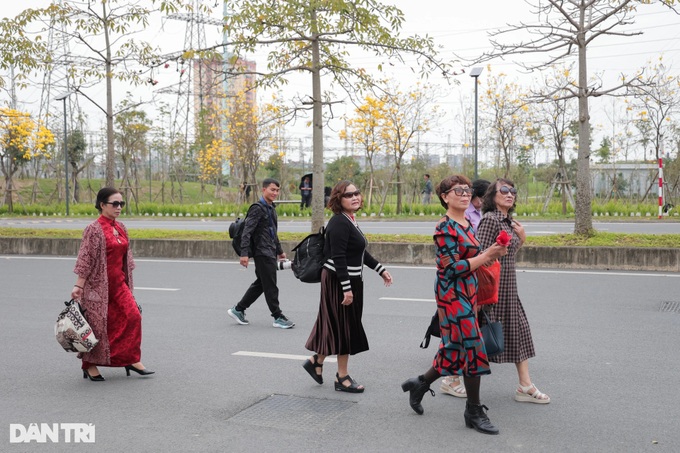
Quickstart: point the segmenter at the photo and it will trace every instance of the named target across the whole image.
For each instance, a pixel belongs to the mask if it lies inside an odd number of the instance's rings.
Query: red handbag
[[[498,303],[498,297],[500,282],[500,276],[501,266],[499,261],[495,260],[492,264],[480,266],[476,271],[478,281],[477,298],[477,305],[489,305]]]

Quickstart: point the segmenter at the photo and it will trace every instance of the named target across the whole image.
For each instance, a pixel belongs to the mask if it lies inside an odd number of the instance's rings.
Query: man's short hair
[[[430,174],[426,174],[428,173],[424,174],[424,176],[430,178]]]
[[[280,187],[280,182],[277,180],[273,178],[265,178],[262,183],[262,187],[263,189],[268,187],[269,185],[273,184],[277,186],[278,187]]]

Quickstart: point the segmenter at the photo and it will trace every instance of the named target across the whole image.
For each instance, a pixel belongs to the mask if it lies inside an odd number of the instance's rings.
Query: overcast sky
[[[437,44],[443,46],[442,56],[451,56],[455,53],[472,58],[489,49],[488,33],[509,23],[536,22],[537,18],[524,0],[492,0],[469,2],[450,0],[386,0],[382,2],[397,5],[405,14],[404,34],[431,35]],[[642,31],[644,35],[633,37],[606,37],[597,39],[589,48],[589,73],[602,75],[605,81],[614,81],[620,73],[632,74],[663,53],[665,63],[673,68],[675,72],[680,72],[680,16],[658,5],[640,5],[635,16],[635,24],[627,27],[626,31]],[[474,86],[468,74],[457,77],[461,85],[447,86],[441,78],[434,76],[429,81],[443,87],[448,94],[441,98],[440,103],[444,114],[439,125],[426,137],[425,141],[461,143],[461,133],[453,120],[459,108],[461,95],[471,103]],[[184,22],[166,20],[162,27],[160,23],[151,26],[142,38],[169,51],[180,49],[184,40]],[[525,85],[530,85],[532,76],[527,74],[511,60],[492,62],[492,72],[503,72]],[[50,2],[42,0],[3,1],[2,14],[9,17],[28,7],[45,6]],[[291,98],[294,94],[309,95],[311,85],[309,76],[293,78],[283,94]],[[595,124],[606,130],[606,116],[603,111],[612,101],[596,100],[592,104],[592,114]],[[178,82],[177,68],[171,67],[154,75],[159,82],[155,90]],[[407,88],[416,82],[406,69],[397,67],[393,75]],[[308,140],[312,131],[301,122],[290,130],[291,137]],[[101,123],[101,113],[81,102],[90,116],[90,129],[97,129]],[[207,43],[218,42],[220,38],[216,27],[206,27]],[[380,62],[374,57],[358,58],[356,63],[370,69]],[[326,130],[329,146],[340,147],[336,131]],[[103,83],[101,87],[89,89],[92,97],[104,97]],[[336,106],[336,113],[341,115],[353,108],[348,103],[346,108]],[[540,62],[545,57],[539,54],[530,56],[527,61]],[[36,89],[19,95],[28,98],[36,96]],[[255,59],[261,67],[265,65],[263,55],[256,55]],[[170,96],[166,101],[172,105],[174,101]],[[480,78],[483,87],[485,71]],[[121,90],[121,98],[125,90]]]

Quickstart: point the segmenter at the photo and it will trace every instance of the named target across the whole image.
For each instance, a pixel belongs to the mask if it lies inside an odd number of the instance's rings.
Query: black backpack
[[[240,258],[241,254],[241,240],[243,232],[245,225],[245,221],[251,209],[259,203],[254,203],[250,205],[250,206],[244,218],[237,218],[234,222],[230,224],[228,230],[229,236],[232,240],[232,246],[236,253]],[[251,244],[249,257],[252,257],[253,250],[253,246],[252,237],[251,238]]]
[[[311,234],[306,237],[292,250],[295,254],[292,264],[292,269],[296,278],[305,283],[319,283],[321,280],[321,273],[326,257],[324,256],[325,228],[321,227],[318,233]]]

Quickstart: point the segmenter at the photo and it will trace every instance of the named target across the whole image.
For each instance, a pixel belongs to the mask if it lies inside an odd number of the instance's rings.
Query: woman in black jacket
[[[349,356],[365,351],[369,349],[367,338],[361,321],[363,308],[363,264],[378,272],[387,287],[392,283],[392,277],[382,265],[366,250],[367,240],[356,223],[355,214],[362,206],[361,192],[350,181],[341,181],[332,190],[328,206],[335,214],[328,222],[326,229],[324,253],[328,258],[322,271],[320,307],[317,319],[306,345],[307,349],[316,353],[302,365],[317,383],[323,384],[322,368],[325,358],[330,355],[337,355],[338,369],[334,385],[335,390],[361,394],[365,388],[350,377],[347,369]]]

